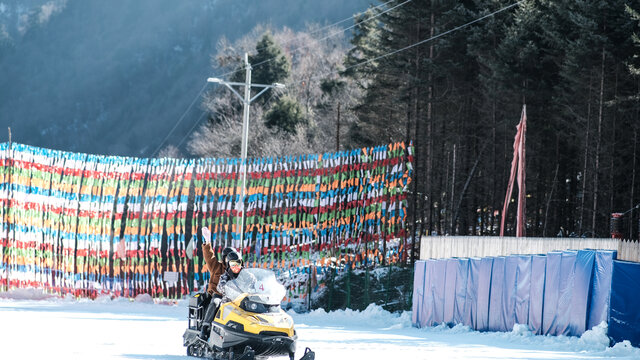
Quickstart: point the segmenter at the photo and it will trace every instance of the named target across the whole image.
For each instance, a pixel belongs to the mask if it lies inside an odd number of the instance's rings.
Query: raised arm
[[[222,263],[217,260],[217,258],[211,248],[211,243],[203,243],[202,247],[203,255],[206,265],[208,269],[211,274],[220,273],[222,268]]]
[[[202,227],[201,229],[203,237],[203,241],[202,246],[203,256],[207,267],[211,275],[217,274],[219,276],[222,272],[223,267],[222,263],[218,261],[211,247],[211,233],[207,227]]]

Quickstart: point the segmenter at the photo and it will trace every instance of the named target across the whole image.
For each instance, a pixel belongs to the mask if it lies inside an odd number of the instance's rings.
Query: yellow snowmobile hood
[[[250,294],[244,293],[229,303],[222,303],[214,321],[217,323],[228,327],[237,331],[242,331],[258,335],[286,336],[290,337],[294,337],[294,324],[292,318],[280,308],[277,312],[256,313],[245,310],[241,308],[241,302]]]

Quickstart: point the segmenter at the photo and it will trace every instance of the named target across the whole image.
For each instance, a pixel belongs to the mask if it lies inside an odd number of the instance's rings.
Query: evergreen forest
[[[349,32],[309,25],[303,32],[259,26],[238,41],[219,41],[217,54],[211,55],[216,69],[238,82],[244,78],[242,53],[249,52],[255,80],[267,84],[278,81],[287,85],[285,90],[269,90],[251,109],[252,122],[249,156],[331,151],[403,141],[412,142],[415,150],[413,181],[409,189],[409,220],[415,234],[498,235],[513,153],[514,134],[525,104],[527,119],[526,148],[526,236],[609,237],[611,212],[625,212],[622,231],[626,238],[638,238],[640,192],[638,134],[640,127],[640,3],[627,1],[474,0],[464,1],[416,0],[387,2],[381,1],[353,17],[355,25]],[[203,104],[207,114],[205,124],[193,133],[187,149],[194,156],[226,156],[239,153],[242,105],[222,86],[208,91]],[[515,202],[507,214],[506,236],[515,234]],[[163,154],[179,151],[168,147]],[[515,188],[511,201],[518,195]]]

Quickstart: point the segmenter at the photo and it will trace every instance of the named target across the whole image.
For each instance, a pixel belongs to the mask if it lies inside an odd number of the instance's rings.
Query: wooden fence
[[[640,262],[640,242],[636,241],[606,238],[568,238],[502,237],[458,236],[426,236],[421,239],[420,250],[420,260],[456,257],[470,257],[503,256],[515,254],[543,254],[555,250],[580,249],[606,249],[618,251],[617,259],[629,261]]]

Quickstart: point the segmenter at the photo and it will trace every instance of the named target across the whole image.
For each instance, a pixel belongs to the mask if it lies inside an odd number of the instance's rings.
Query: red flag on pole
[[[517,127],[517,131],[513,145],[514,153],[511,167],[511,171],[501,219],[500,236],[504,236],[504,227],[510,200],[513,190],[513,186],[517,176],[517,181],[519,190],[517,214],[516,236],[521,237],[525,236],[526,202],[526,187],[525,183],[526,177],[525,147],[526,133],[526,105],[523,106],[520,122]]]
[[[525,146],[526,138],[526,123],[527,119],[526,114],[526,105],[523,105],[520,127],[521,134],[518,158],[519,158],[518,169],[518,173],[517,178],[519,191],[517,215],[516,237],[524,237],[526,228],[526,186],[525,182],[526,178]]]

